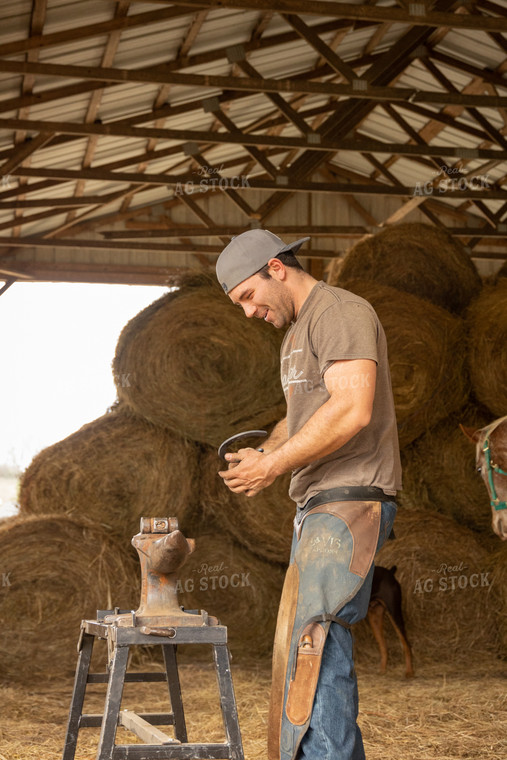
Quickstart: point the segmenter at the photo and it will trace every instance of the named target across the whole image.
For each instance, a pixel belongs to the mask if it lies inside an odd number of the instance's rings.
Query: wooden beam
[[[208,228],[191,226],[187,227],[182,226],[160,230],[161,229],[143,229],[139,230],[133,229],[117,231],[100,231],[105,239],[161,238],[172,238],[184,236],[195,237],[228,237],[236,236],[245,231],[245,226],[226,226],[222,227],[214,225]],[[270,231],[278,235],[289,235],[300,236],[309,235],[313,237],[351,237],[362,236],[372,231],[371,228],[347,225],[322,225],[318,226],[306,225],[270,225]]]
[[[451,29],[469,29],[487,31],[507,31],[507,18],[501,17],[456,14],[429,10],[425,3],[412,3],[407,11],[396,7],[381,7],[364,4],[356,5],[337,2],[323,2],[319,0],[277,0],[275,8],[278,13],[285,14],[290,13],[348,19],[366,20],[384,23],[389,21],[407,24],[411,26],[444,27]],[[245,9],[259,11],[273,10],[273,0],[207,0],[183,0],[180,4],[197,8],[222,9]]]
[[[111,66],[115,57],[121,37],[121,31],[117,30],[110,33],[101,59],[101,66]],[[84,119],[84,123],[91,123],[96,121],[99,108],[102,100],[104,89],[93,91],[90,97],[86,113]],[[81,164],[84,168],[92,165],[99,137],[95,135],[88,137],[88,143],[84,152],[84,156]],[[127,17],[130,5],[129,0],[121,0],[116,4],[115,17]],[[85,182],[81,180],[76,185],[74,193],[74,197],[79,197],[84,193],[85,187]],[[74,220],[76,216],[75,209],[68,212],[66,223],[70,222]]]
[[[292,123],[301,131],[303,135],[313,131],[302,116],[277,92],[267,92],[266,94],[276,108]],[[243,59],[237,61],[237,65],[243,70],[248,77],[255,79],[259,78],[260,76],[254,67],[247,61]]]
[[[100,195],[93,195],[76,197],[70,196],[63,198],[47,198],[6,201],[0,200],[0,211],[21,208],[73,208],[93,205],[100,206],[107,202],[110,202],[121,197],[120,192],[116,192]],[[27,192],[32,190],[32,184],[22,189]]]
[[[166,267],[99,264],[87,264],[69,261],[56,263],[35,261],[19,261],[13,258],[8,260],[4,259],[0,262],[0,277],[3,272],[9,276],[29,281],[106,283],[111,284],[123,284],[165,286],[170,284],[171,280],[181,272],[186,271],[187,267]]]
[[[128,83],[174,84],[191,87],[206,87],[214,89],[272,93],[292,93],[296,92],[328,95],[391,100],[394,98],[402,100],[412,98],[416,91],[412,88],[367,87],[363,89],[349,85],[321,82],[305,79],[278,79],[258,77],[241,77],[204,74],[181,73],[167,70],[160,66],[143,69],[122,69],[107,67],[89,67],[48,63],[2,60],[0,62],[0,71],[25,75],[29,74],[109,82]]]
[[[114,183],[118,182],[132,184],[171,186],[177,194],[200,194],[214,190],[237,191],[254,189],[274,191],[283,193],[304,192],[313,192],[337,194],[412,196],[417,188],[406,186],[393,186],[385,184],[372,185],[367,183],[357,184],[298,180],[285,175],[280,175],[275,179],[242,177],[224,178],[219,179],[214,177],[197,179],[195,174],[183,174],[179,175],[118,172],[107,171],[100,168],[75,170],[20,167],[13,172],[14,176],[29,177],[43,177],[68,181],[82,179],[96,180]],[[475,183],[477,187],[446,189],[438,190],[438,196],[458,199],[477,198],[483,200],[506,199],[507,190],[496,188],[481,187],[481,183]]]
[[[107,241],[83,239],[70,239],[56,238],[50,239],[42,237],[32,236],[13,238],[0,236],[0,247],[5,246],[17,248],[28,248],[35,249],[40,248],[78,250],[117,250],[125,252],[131,250],[148,252],[163,252],[169,255],[176,254],[198,253],[219,255],[223,248],[223,245],[199,245],[191,243],[184,244],[166,243],[140,242],[134,241],[127,244],[120,241]],[[334,258],[339,255],[335,251],[324,249],[314,249],[305,252],[305,257]],[[0,267],[6,262],[1,258]]]
[[[82,25],[64,31],[41,35],[36,35],[12,42],[0,44],[0,57],[15,55],[39,48],[47,48],[58,45],[62,45],[76,41],[106,35],[115,30],[123,31],[173,19],[191,13],[187,8],[171,3],[172,7],[166,8],[159,8],[154,11],[131,15],[123,18],[114,18],[110,20],[89,25]]]
[[[395,45],[386,50],[369,68],[363,77],[368,83],[377,86],[385,86],[396,80],[406,68],[406,62],[421,46],[425,44],[432,33],[432,27],[420,27],[422,28],[411,27],[408,32],[398,39]],[[372,112],[373,106],[371,101],[360,101],[348,100],[340,104],[340,108],[325,121],[318,131],[323,137],[337,139],[345,137]],[[292,163],[289,173],[289,182],[310,176],[326,160],[321,153],[308,149]],[[285,201],[286,193],[275,192],[259,209],[261,219],[265,220],[265,214],[274,212]],[[436,8],[448,11],[453,5],[453,0],[437,0]]]
[[[0,296],[4,294],[17,280],[19,278],[15,277],[8,277],[5,279],[5,283],[0,289]]]
[[[460,93],[446,93],[418,90],[411,88],[393,87],[370,84],[366,79],[355,77],[352,84],[340,84],[303,79],[276,79],[250,76],[242,77],[171,72],[161,67],[154,67],[146,69],[122,69],[106,67],[87,67],[37,62],[11,61],[3,59],[0,63],[0,71],[22,74],[29,74],[84,79],[109,82],[129,83],[173,84],[191,87],[207,87],[215,89],[270,93],[286,93],[323,94],[336,97],[346,96],[353,99],[401,101],[453,104],[480,107],[507,107],[507,97],[491,95],[468,95]]]
[[[116,136],[145,139],[155,139],[176,140],[182,143],[229,144],[296,149],[301,149],[324,152],[346,151],[351,152],[367,152],[419,156],[439,156],[443,154],[460,158],[465,149],[454,146],[413,145],[406,143],[390,143],[366,138],[354,139],[326,137],[316,133],[311,134],[305,138],[254,134],[237,131],[227,133],[150,127],[133,127],[120,122],[113,122],[105,124],[79,124],[72,122],[57,122],[26,119],[0,118],[0,130],[23,129],[35,132],[58,132],[62,134],[112,136]],[[470,149],[475,158],[504,160],[507,156],[507,150],[479,148]],[[139,162],[145,154],[127,159],[131,165]],[[165,155],[178,152],[178,148],[170,147]],[[161,151],[154,158],[163,155]]]
[[[143,742],[148,744],[165,746],[168,745],[175,745],[180,746],[181,742],[171,737],[162,731],[157,727],[151,724],[136,713],[126,709],[122,709],[119,714],[119,724],[135,734]]]
[[[331,67],[347,81],[351,83],[357,78],[354,70],[338,56],[336,52],[329,47],[314,30],[303,21],[299,16],[292,14],[287,14],[283,17],[296,31],[299,35],[315,49],[323,59],[327,61]]]
[[[0,167],[0,176],[7,176],[12,171],[19,166],[29,157],[35,152],[46,145],[52,139],[53,135],[49,133],[42,132],[35,137],[24,141],[13,148],[11,157]]]

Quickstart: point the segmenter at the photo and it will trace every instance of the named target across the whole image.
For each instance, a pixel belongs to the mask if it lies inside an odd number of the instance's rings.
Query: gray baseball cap
[[[231,242],[222,251],[216,263],[216,270],[217,278],[226,294],[243,281],[257,272],[265,266],[269,260],[284,252],[296,253],[304,242],[308,241],[310,237],[303,238],[292,243],[286,244],[278,237],[267,230],[257,229],[252,229],[232,238]]]

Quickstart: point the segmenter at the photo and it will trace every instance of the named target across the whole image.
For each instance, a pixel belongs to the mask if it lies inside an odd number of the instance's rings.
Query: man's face
[[[234,304],[242,307],[248,318],[255,317],[263,319],[278,328],[286,326],[293,320],[295,315],[293,302],[286,285],[275,276],[266,278],[258,274],[254,274],[242,282],[230,291],[229,296]]]

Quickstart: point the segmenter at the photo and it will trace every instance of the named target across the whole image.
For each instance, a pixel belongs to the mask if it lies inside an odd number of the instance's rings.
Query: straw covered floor
[[[464,652],[460,662],[453,661],[440,664],[419,662],[415,679],[403,679],[400,668],[393,665],[384,676],[377,675],[375,661],[359,654],[358,676],[360,696],[360,722],[368,760],[504,760],[507,755],[507,714],[505,668],[497,660],[476,658]],[[65,679],[51,688],[33,689],[12,684],[0,686],[2,721],[0,728],[0,760],[60,760],[72,688],[72,679]],[[246,760],[266,760],[266,728],[270,681],[270,663],[267,658],[253,666],[233,662],[232,671]],[[181,664],[182,690],[190,741],[222,741],[224,737],[217,697],[216,680],[211,666],[206,662]],[[167,711],[165,684],[126,684],[122,707],[139,711]],[[98,729],[87,728],[80,731],[76,760],[94,760],[98,738]],[[90,685],[85,704],[85,711],[100,712],[103,708],[105,686]],[[119,729],[117,741],[135,743],[138,739],[123,729]]]

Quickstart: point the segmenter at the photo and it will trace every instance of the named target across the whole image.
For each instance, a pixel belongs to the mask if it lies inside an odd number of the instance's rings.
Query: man
[[[302,269],[294,255],[309,237],[288,245],[270,231],[255,229],[239,235],[222,251],[216,266],[218,280],[233,303],[242,308],[248,318],[255,317],[287,330],[281,349],[281,379],[287,403],[287,418],[278,424],[260,452],[249,447],[228,455],[229,469],[219,473],[231,491],[253,497],[282,474],[291,471],[290,495],[297,505],[292,553],[280,604],[273,658],[273,677],[268,738],[269,760],[362,760],[365,751],[357,722],[358,702],[350,626],[366,616],[371,588],[374,555],[390,532],[396,512],[395,496],[401,485],[401,470],[394,408],[384,331],[370,303],[349,292],[317,281]]]

